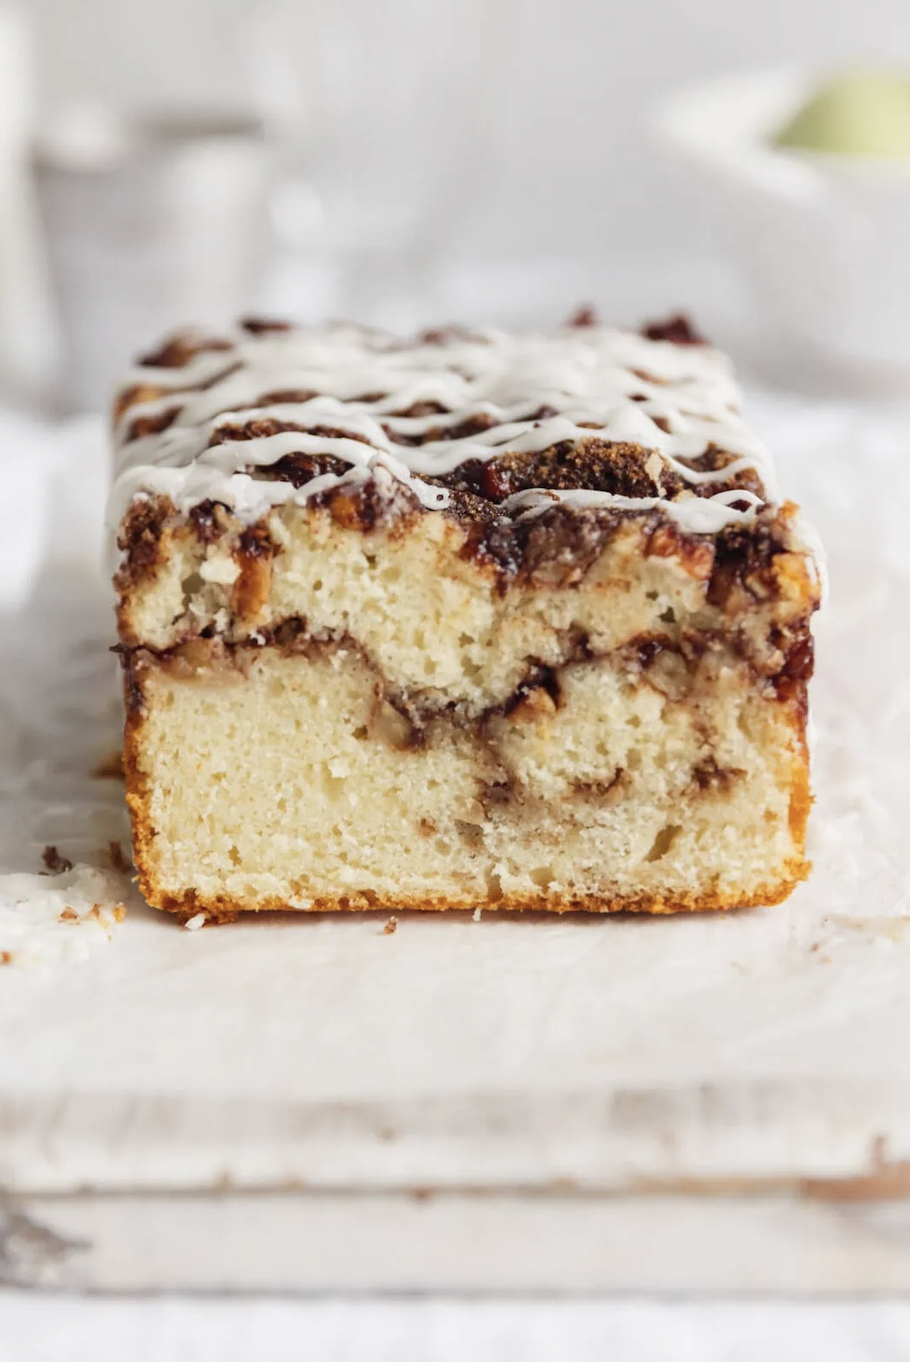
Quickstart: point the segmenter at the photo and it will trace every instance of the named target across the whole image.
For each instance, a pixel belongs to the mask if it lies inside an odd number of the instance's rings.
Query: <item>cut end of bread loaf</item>
[[[227,920],[246,910],[522,910],[673,913],[777,903],[808,873],[804,833],[811,800],[805,731],[819,573],[792,506],[767,500],[758,472],[711,448],[701,462],[713,465],[737,514],[710,531],[667,506],[692,499],[670,453],[583,435],[567,448],[454,465],[441,507],[377,466],[368,477],[345,481],[345,470],[322,466],[355,440],[322,424],[306,470],[283,450],[300,432],[248,432],[248,441],[276,439],[290,494],[246,512],[233,493],[184,505],[176,479],[166,491],[149,475],[120,516],[119,625],[127,707],[125,765],[139,881],[149,903],[190,919]],[[149,416],[188,400],[172,387],[120,403],[124,458],[136,441],[165,438],[166,426],[149,433]],[[527,500],[540,478],[566,492],[623,486],[576,500]],[[203,353],[229,370],[232,350]],[[646,342],[661,352],[679,345],[659,339]]]

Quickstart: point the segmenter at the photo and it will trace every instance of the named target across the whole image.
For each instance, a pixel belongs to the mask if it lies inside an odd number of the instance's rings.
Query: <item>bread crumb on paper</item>
[[[73,869],[73,862],[68,858],[60,854],[55,845],[46,845],[42,854],[43,863],[48,873],[55,875],[65,873]]]

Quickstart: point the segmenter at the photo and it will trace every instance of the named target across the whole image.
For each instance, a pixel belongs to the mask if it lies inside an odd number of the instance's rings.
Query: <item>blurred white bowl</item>
[[[657,114],[657,130],[662,141],[702,172],[706,192],[713,192],[730,227],[735,249],[766,327],[770,323],[789,352],[814,373],[825,369],[853,387],[910,388],[910,163],[778,150],[771,141],[775,133],[824,81],[823,72],[786,69],[740,73],[688,88],[670,97]]]

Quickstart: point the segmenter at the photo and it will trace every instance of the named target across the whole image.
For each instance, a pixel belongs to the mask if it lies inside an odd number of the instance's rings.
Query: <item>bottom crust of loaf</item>
[[[707,656],[687,681],[607,656],[564,667],[556,684],[529,687],[515,704],[480,714],[414,712],[388,692],[356,647],[334,645],[291,654],[273,646],[241,649],[224,658],[132,656],[128,662],[127,785],[141,889],[151,904],[188,919],[227,921],[246,911],[523,911],[668,914],[778,903],[809,873],[802,847],[810,800],[802,702],[779,698],[730,656]]]
[[[456,901],[451,899],[406,900],[400,896],[384,899],[371,893],[312,900],[307,914],[336,913],[375,913],[381,916],[412,912],[423,913],[501,913],[617,915],[625,913],[659,916],[726,911],[773,906],[784,901],[810,871],[807,864],[797,879],[778,882],[748,898],[733,895],[728,900],[719,894],[673,900],[663,897],[627,896],[610,900],[603,897],[573,898],[504,896],[497,899]],[[177,915],[183,924],[202,916],[207,926],[233,922],[246,912],[302,913],[300,906],[276,899],[252,902],[248,900],[204,899],[191,890],[182,899],[166,895],[155,902],[149,897],[152,906]]]

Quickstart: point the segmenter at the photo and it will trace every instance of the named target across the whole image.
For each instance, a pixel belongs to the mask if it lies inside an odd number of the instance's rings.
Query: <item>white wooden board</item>
[[[45,931],[34,963],[0,971],[0,1278],[108,1287],[489,1288],[705,1287],[832,1290],[910,1288],[910,958],[910,691],[908,414],[768,400],[753,414],[780,453],[784,481],[810,509],[831,551],[832,603],[819,629],[814,877],[783,907],[721,917],[641,920],[404,917],[390,936],[379,918],[273,918],[191,933],[129,899],[127,919],[111,935],[71,928],[88,958],[58,958],[61,927]],[[117,786],[85,775],[110,741],[112,675],[102,652],[106,615],[82,543],[59,536],[28,617],[10,612],[4,627],[0,700],[1,853],[18,870],[53,840],[72,858],[99,863],[122,818]],[[50,882],[0,880],[0,902],[27,922],[32,894]],[[107,871],[111,893],[129,890]]]

